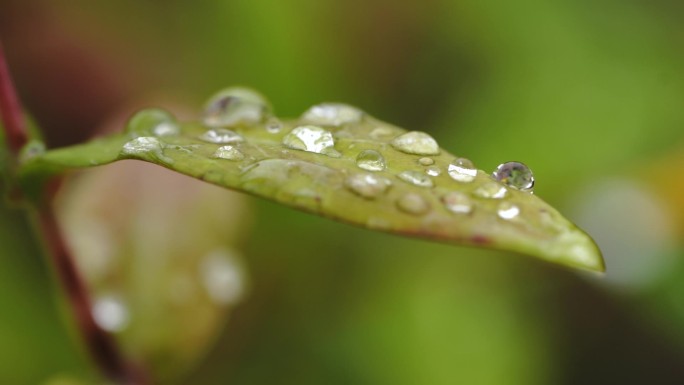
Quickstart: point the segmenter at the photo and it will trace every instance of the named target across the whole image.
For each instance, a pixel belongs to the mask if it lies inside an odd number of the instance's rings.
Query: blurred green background
[[[536,172],[536,193],[593,235],[606,255],[608,273],[602,277],[575,272],[507,253],[447,246],[366,231],[249,198],[238,197],[220,204],[239,206],[240,216],[222,230],[246,268],[246,293],[239,304],[221,308],[230,320],[203,324],[210,342],[143,342],[122,330],[123,345],[140,356],[173,357],[174,361],[153,363],[162,384],[684,384],[684,48],[684,3],[672,0],[549,0],[545,1],[409,0],[182,1],[0,0],[0,34],[20,95],[54,147],[76,143],[123,122],[136,108],[161,105],[187,118],[198,118],[204,98],[233,83],[255,87],[270,98],[279,116],[297,116],[312,104],[324,101],[345,101],[398,126],[429,132],[450,152],[471,158],[483,170],[509,160],[522,160]],[[100,384],[74,330],[60,294],[23,214],[1,207],[0,212],[0,384]],[[130,327],[138,331],[169,328],[168,335],[197,335],[192,319],[177,323],[137,315],[132,306]],[[126,290],[130,302],[155,290],[126,288],[127,274],[157,277],[167,270],[141,265],[119,269],[115,285]],[[170,207],[152,210],[171,222],[183,219]],[[99,191],[113,207],[127,204]],[[184,343],[203,353],[183,356]],[[145,194],[146,204],[166,204]],[[168,368],[178,363],[185,368],[177,373]],[[149,286],[168,284],[154,277]]]

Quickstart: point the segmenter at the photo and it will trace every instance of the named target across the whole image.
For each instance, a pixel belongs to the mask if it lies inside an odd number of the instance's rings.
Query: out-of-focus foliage
[[[220,84],[247,84],[268,94],[281,116],[295,116],[321,100],[347,100],[408,129],[426,131],[455,153],[469,155],[480,168],[491,169],[503,160],[522,160],[536,172],[536,192],[595,236],[608,261],[607,279],[599,280],[494,252],[443,246],[367,232],[263,202],[257,202],[253,233],[243,241],[252,284],[249,299],[234,311],[215,350],[186,383],[218,384],[305,383],[634,384],[678,384],[684,376],[683,361],[684,235],[677,203],[682,195],[671,176],[654,178],[654,170],[663,170],[681,155],[684,89],[683,10],[680,2],[573,1],[385,1],[199,1],[193,2],[85,1],[63,2],[0,0],[0,31],[19,89],[52,143],[67,144],[81,140],[124,104],[137,106],[152,91],[182,105],[197,105]],[[33,344],[36,329],[53,339],[61,335],[56,318],[2,310],[0,332],[15,339],[3,339],[0,354],[10,358],[0,374],[20,384],[61,373],[77,377],[83,374],[61,342]],[[0,309],[12,309],[18,304],[39,304],[42,313],[53,310],[42,269],[36,260],[26,275],[12,274],[32,254],[6,246],[27,238],[19,218],[1,214],[12,237],[1,241],[0,272],[8,272],[0,296]],[[591,189],[609,179],[627,182],[612,184],[635,187],[618,202],[604,199],[606,189]],[[649,275],[610,279],[632,263],[646,264]],[[601,201],[612,203],[601,212],[621,214],[619,222],[584,214]],[[27,364],[17,356],[18,348],[45,359]],[[668,229],[657,234],[633,232],[641,228]],[[619,250],[640,250],[626,257]],[[661,208],[652,216],[648,207]]]

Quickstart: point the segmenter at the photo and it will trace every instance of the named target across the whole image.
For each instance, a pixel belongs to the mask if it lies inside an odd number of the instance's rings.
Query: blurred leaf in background
[[[684,248],[681,209],[682,185],[675,182],[684,142],[683,8],[680,2],[590,1],[556,0],[542,1],[319,1],[77,1],[63,2],[1,0],[0,32],[19,90],[53,145],[73,144],[91,135],[107,119],[136,100],[148,100],[151,92],[178,100],[184,106],[199,106],[210,93],[228,84],[246,84],[267,94],[281,116],[297,116],[312,104],[327,100],[349,102],[400,126],[429,132],[446,148],[488,168],[509,160],[522,160],[535,170],[537,194],[585,227],[606,253],[609,272],[636,271],[617,280],[581,275],[502,253],[443,246],[366,232],[256,200],[253,232],[240,240],[251,279],[249,299],[236,308],[215,348],[184,383],[221,384],[297,383],[442,384],[679,384],[684,376],[684,286]],[[33,384],[59,374],[90,378],[81,355],[67,337],[65,322],[54,310],[54,288],[47,285],[45,270],[21,216],[2,212],[1,284],[0,357],[0,382]],[[22,350],[36,358],[29,363],[19,355]]]

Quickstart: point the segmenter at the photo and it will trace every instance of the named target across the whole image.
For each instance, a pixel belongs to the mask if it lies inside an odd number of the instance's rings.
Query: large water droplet
[[[407,193],[398,199],[396,203],[397,207],[402,211],[414,215],[422,215],[426,213],[430,210],[430,205],[424,197],[419,194],[415,193]]]
[[[462,214],[466,214],[470,213],[473,209],[473,205],[471,200],[469,196],[464,193],[457,191],[453,191],[446,194],[442,197],[442,201],[447,209],[453,213]]]
[[[439,147],[434,138],[424,132],[416,131],[411,131],[397,137],[390,144],[396,149],[402,152],[411,154],[422,155],[435,155],[439,154]]]
[[[332,126],[340,126],[344,124],[359,122],[363,116],[363,112],[355,107],[340,103],[321,103],[310,108],[302,115],[302,119],[312,124]]]
[[[500,203],[497,210],[497,214],[500,218],[504,219],[509,220],[516,218],[520,213],[520,208],[516,205],[507,201],[505,201]]]
[[[417,171],[405,171],[397,175],[400,179],[406,182],[417,186],[429,188],[434,186],[433,180],[429,176]]]
[[[498,166],[496,170],[492,173],[493,177],[508,186],[519,190],[532,192],[534,185],[534,178],[531,169],[521,162],[507,162]]]
[[[504,198],[507,194],[507,189],[503,186],[496,182],[492,181],[488,181],[483,184],[476,189],[473,193],[477,196],[482,198],[493,199],[500,199]]]
[[[477,170],[469,159],[463,158],[457,158],[452,161],[448,167],[448,173],[451,178],[459,182],[466,183],[472,182],[477,175]]]
[[[204,124],[211,127],[223,127],[232,126],[243,124],[249,125],[261,122],[270,112],[269,104],[263,96],[253,90],[237,87],[233,87],[221,91],[210,98],[205,107],[204,119]]]
[[[151,108],[153,109],[145,109],[138,112],[131,117],[127,123],[126,127],[126,131],[138,137],[143,136],[171,136],[180,134],[180,128],[173,115],[162,109]]]
[[[369,173],[362,173],[360,174],[355,174],[348,177],[345,181],[345,186],[353,192],[365,198],[372,199],[380,196],[385,193],[392,183],[389,179]]]
[[[219,249],[211,252],[203,258],[200,268],[200,272],[204,286],[210,298],[217,303],[223,305],[235,304],[243,297],[245,289],[245,275],[244,270],[235,252],[223,249]]]
[[[163,150],[163,145],[157,138],[153,137],[138,137],[124,144],[122,152],[129,155],[139,155],[148,153],[153,152],[151,153],[161,154]]]
[[[356,159],[356,163],[358,167],[370,171],[380,171],[384,170],[386,166],[384,157],[378,151],[372,150],[364,150],[359,153]]]
[[[418,159],[418,163],[424,166],[429,166],[434,164],[434,160],[432,158],[428,157],[423,157]]]
[[[245,157],[243,153],[237,148],[233,146],[228,145],[226,146],[222,146],[218,148],[214,154],[214,157],[224,159],[236,161],[243,160]]]
[[[231,130],[220,128],[215,128],[207,131],[200,136],[201,140],[211,143],[223,144],[243,142],[245,140],[242,136]]]
[[[328,131],[320,127],[308,125],[306,126],[299,126],[295,128],[283,138],[282,144],[292,149],[328,155],[333,155],[337,152],[334,149],[334,140],[332,134]]]
[[[442,171],[440,167],[438,166],[430,166],[425,169],[426,174],[435,177],[441,175]]]
[[[117,295],[103,295],[96,299],[92,308],[92,315],[97,325],[106,331],[113,332],[119,332],[125,329],[128,325],[130,318],[129,312],[122,298]]]

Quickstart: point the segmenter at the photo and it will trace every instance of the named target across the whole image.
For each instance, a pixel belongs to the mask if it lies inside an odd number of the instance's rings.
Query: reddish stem
[[[25,122],[20,103],[13,85],[6,61],[2,44],[0,41],[0,113],[8,145],[13,154],[17,154],[28,140],[28,136]]]

